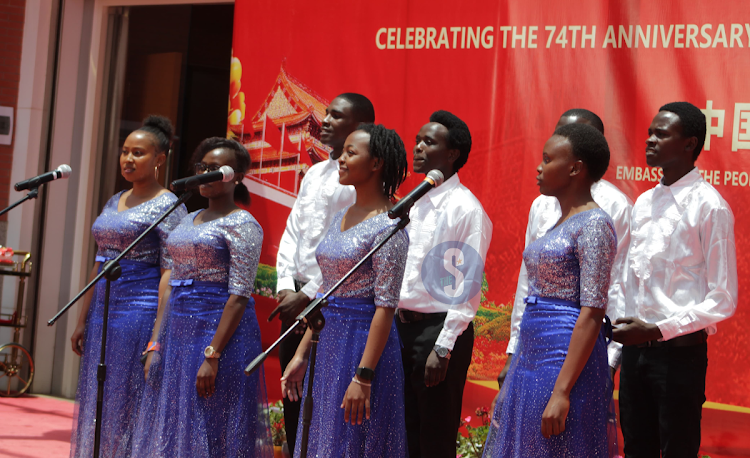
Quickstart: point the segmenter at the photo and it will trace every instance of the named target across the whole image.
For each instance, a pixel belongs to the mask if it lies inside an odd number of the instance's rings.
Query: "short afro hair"
[[[447,111],[441,110],[435,112],[430,116],[429,121],[443,125],[448,131],[447,139],[449,148],[458,150],[460,154],[453,164],[454,172],[456,172],[466,164],[471,149],[472,143],[471,135],[468,127],[465,122],[453,114]]]
[[[607,141],[602,133],[594,127],[586,124],[575,123],[562,126],[555,130],[554,135],[565,137],[570,142],[572,150],[574,156],[582,161],[588,169],[589,175],[594,182],[599,181],[604,175],[609,165],[610,159],[610,153]]]
[[[666,111],[674,113],[679,117],[682,130],[682,134],[683,138],[696,137],[698,141],[693,153],[693,160],[697,160],[704,145],[706,136],[707,129],[706,118],[702,111],[694,105],[688,102],[673,102],[660,107],[659,111]]]
[[[369,150],[371,156],[383,160],[383,189],[384,195],[390,199],[394,198],[395,193],[407,176],[407,162],[405,146],[399,135],[393,130],[388,129],[381,125],[363,123],[358,126],[357,130],[362,131],[370,135]]]
[[[342,93],[335,98],[341,98],[347,100],[352,106],[352,113],[354,117],[354,120],[360,123],[375,123],[375,114],[374,107],[370,100],[363,95],[356,93]]]
[[[603,122],[600,117],[591,111],[586,109],[580,108],[575,108],[566,111],[559,117],[578,117],[586,120],[590,122],[592,126],[604,134],[604,126]]]

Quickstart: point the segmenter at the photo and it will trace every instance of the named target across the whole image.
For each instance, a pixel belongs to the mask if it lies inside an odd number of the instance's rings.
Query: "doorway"
[[[190,159],[194,150],[203,139],[214,136],[226,137],[226,118],[229,89],[234,4],[209,4],[205,5],[165,5],[121,7],[116,9],[110,20],[111,29],[107,107],[106,111],[110,119],[104,121],[99,202],[95,210],[97,215],[112,195],[131,186],[119,173],[119,151],[127,136],[141,125],[143,119],[152,114],[164,115],[171,120],[175,128],[175,137],[166,167],[160,172],[160,181],[167,187],[172,180],[192,174]],[[199,195],[194,195],[186,204],[190,211],[204,207],[207,202]]]

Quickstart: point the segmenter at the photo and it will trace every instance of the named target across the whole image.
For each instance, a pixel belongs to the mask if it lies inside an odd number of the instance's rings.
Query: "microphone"
[[[234,170],[229,166],[225,165],[216,171],[201,174],[173,181],[170,186],[171,191],[181,191],[194,188],[200,185],[218,181],[227,182],[231,181],[234,177]]]
[[[53,171],[45,173],[41,175],[19,182],[14,185],[14,190],[19,191],[35,188],[48,182],[63,178],[68,178],[72,171],[71,167],[67,164],[63,164]]]
[[[388,212],[388,216],[392,219],[401,217],[408,212],[412,205],[432,188],[440,186],[444,180],[444,175],[439,170],[435,169],[428,172],[423,182],[417,186],[405,197],[397,202]]]

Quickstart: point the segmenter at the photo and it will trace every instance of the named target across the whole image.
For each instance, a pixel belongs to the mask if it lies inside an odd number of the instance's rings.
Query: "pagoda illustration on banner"
[[[281,65],[280,71],[263,102],[256,112],[249,120],[244,118],[244,93],[240,92],[241,62],[233,56],[233,66],[228,125],[228,136],[235,138],[245,146],[250,154],[252,163],[246,177],[296,197],[302,177],[307,169],[316,163],[328,159],[330,149],[320,142],[321,127],[328,101],[289,74],[285,67],[285,60]]]

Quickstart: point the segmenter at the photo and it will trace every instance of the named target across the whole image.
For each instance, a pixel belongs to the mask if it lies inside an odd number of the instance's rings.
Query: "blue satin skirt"
[[[143,367],[140,361],[141,352],[145,349],[151,337],[157,310],[159,281],[161,277],[159,266],[136,261],[122,260],[120,264],[122,271],[121,277],[111,283],[106,358],[107,369],[104,393],[100,448],[100,457],[129,456],[142,393],[145,385]],[[89,457],[93,455],[97,388],[97,369],[100,359],[105,290],[106,282],[103,278],[95,285],[86,323],[76,399],[76,407],[71,442],[71,457]],[[97,261],[104,263],[105,259],[97,257]]]
[[[612,403],[612,383],[607,359],[606,342],[607,326],[603,325],[588,361],[570,393],[570,408],[565,424],[565,432],[545,440],[541,433],[541,420],[556,381],[568,352],[572,332],[580,313],[580,307],[577,303],[550,298],[532,297],[526,297],[526,307],[521,323],[519,348],[513,358],[494,411],[487,441],[484,450],[484,457],[513,457],[522,458],[541,457],[558,458],[609,457],[608,411]]]
[[[322,309],[326,322],[318,344],[313,391],[313,408],[308,447],[308,457],[340,457],[395,458],[407,456],[407,449],[403,392],[404,380],[400,346],[395,321],[392,325],[388,339],[376,368],[370,394],[371,416],[369,420],[364,419],[361,425],[353,425],[344,422],[344,410],[341,406],[346,392],[359,365],[366,345],[370,327],[376,308],[372,299],[328,297],[328,306]],[[302,414],[304,407],[304,400],[298,425],[295,457],[299,457],[302,435]],[[303,396],[307,393],[309,370],[305,380]]]
[[[262,370],[250,376],[244,376],[244,369],[261,351],[261,336],[252,298],[250,298],[240,323],[222,352],[219,360],[214,394],[207,398],[199,397],[196,388],[197,373],[204,360],[204,350],[212,341],[229,296],[226,284],[186,280],[169,282],[173,285],[168,307],[165,311],[159,335],[161,348],[152,359],[147,387],[144,394],[133,447],[133,457],[188,457],[192,458],[227,457],[264,457],[273,455],[267,412],[267,401]]]

